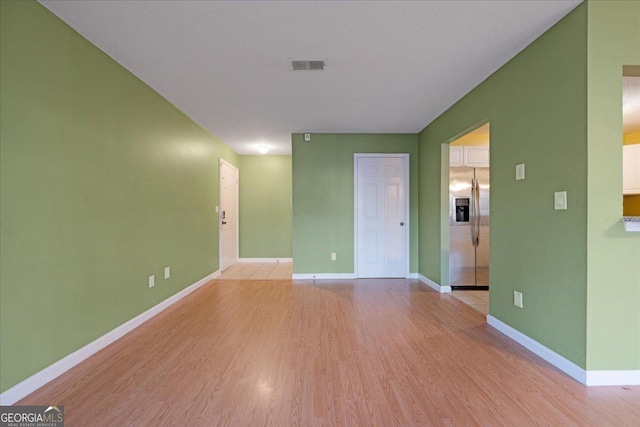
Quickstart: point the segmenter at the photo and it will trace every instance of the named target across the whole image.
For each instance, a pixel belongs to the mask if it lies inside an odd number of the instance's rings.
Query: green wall
[[[588,38],[588,224],[587,242],[588,254],[587,366],[589,370],[640,370],[640,233],[624,232],[622,221],[622,173],[621,169],[622,147],[622,65],[640,65],[640,1],[596,2],[591,0],[588,4],[589,33]]]
[[[191,121],[188,117],[37,3],[1,1],[0,6],[0,111],[1,171],[0,388],[2,392],[218,269],[218,226],[214,209],[218,199],[218,157],[238,165],[238,156]],[[163,267],[171,266],[171,279],[162,279]],[[147,277],[156,274],[156,286],[149,290]]]
[[[410,272],[417,272],[418,265],[418,151],[416,134],[312,134],[311,142],[305,142],[302,134],[292,134],[293,167],[293,234],[294,273],[354,273],[354,153],[410,153],[410,237]],[[337,261],[330,261],[330,252],[337,252]]]
[[[292,258],[292,168],[290,155],[274,155],[264,156],[257,155],[253,156],[240,156],[240,258]]]
[[[443,197],[448,177],[447,160],[442,154],[442,145],[477,125],[489,121],[491,125],[491,213],[490,314],[555,351],[584,368],[586,343],[587,217],[587,6],[582,4],[419,133],[420,166],[420,273],[447,286],[448,246],[447,199]],[[554,211],[553,192],[568,191],[569,210]],[[515,181],[515,165],[526,163],[526,180]],[[513,305],[513,290],[523,291],[524,309]]]

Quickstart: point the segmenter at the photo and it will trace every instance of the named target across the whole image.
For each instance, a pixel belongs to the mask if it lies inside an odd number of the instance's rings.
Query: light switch
[[[554,209],[557,210],[566,210],[567,208],[567,193],[566,191],[562,191],[560,192],[555,192],[554,195]]]
[[[523,295],[522,293],[518,291],[514,291],[514,305],[520,308],[523,308]]]
[[[166,279],[170,278],[170,267],[165,267],[164,272],[164,278]]]
[[[219,213],[219,206],[215,206],[215,213]]]
[[[148,279],[148,284],[149,288],[150,288],[154,287],[155,283],[155,277],[154,275],[150,275]]]
[[[524,180],[525,178],[525,163],[516,165],[516,180]]]

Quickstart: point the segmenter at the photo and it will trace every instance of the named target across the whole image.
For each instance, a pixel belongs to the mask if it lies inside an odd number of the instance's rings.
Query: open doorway
[[[623,215],[625,219],[625,228],[630,231],[640,230],[637,218],[640,218],[640,66],[623,66],[623,75],[622,107],[623,115]]]
[[[490,125],[487,123],[451,142],[449,147],[449,280],[454,296],[486,315],[488,314],[490,216]]]

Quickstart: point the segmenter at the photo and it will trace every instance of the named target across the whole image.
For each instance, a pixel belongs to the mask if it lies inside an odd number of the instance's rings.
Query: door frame
[[[358,158],[400,158],[404,159],[405,169],[405,176],[403,177],[405,182],[405,207],[406,211],[405,228],[405,272],[404,277],[409,279],[410,273],[410,249],[411,245],[410,234],[410,218],[411,214],[410,207],[410,153],[354,153],[354,277],[359,279],[358,270]]]
[[[218,211],[217,216],[219,236],[218,240],[219,258],[219,268],[218,270],[222,272],[222,223],[221,219],[222,205],[222,176],[221,178],[223,164],[231,168],[236,170],[237,175],[236,190],[237,222],[236,231],[236,249],[235,258],[237,263],[239,259],[239,227],[240,223],[239,202],[239,168],[220,157],[219,159],[218,176]]]

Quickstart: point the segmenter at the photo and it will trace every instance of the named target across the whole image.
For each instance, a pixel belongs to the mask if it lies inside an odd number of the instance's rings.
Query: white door
[[[408,257],[408,183],[409,161],[408,154],[378,155],[355,154],[356,224],[356,275],[361,278],[406,278]]]
[[[220,181],[220,206],[219,210],[220,230],[220,270],[222,271],[234,264],[238,261],[238,169],[220,158],[220,169],[219,173]]]

